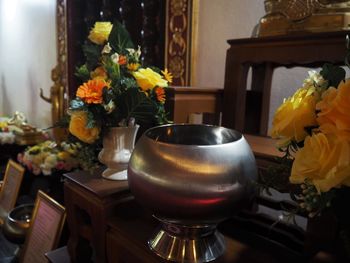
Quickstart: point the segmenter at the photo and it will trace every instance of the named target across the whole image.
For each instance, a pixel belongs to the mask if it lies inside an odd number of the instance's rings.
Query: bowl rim
[[[14,223],[24,222],[26,222],[22,220],[18,220],[14,218],[11,216],[13,212],[14,212],[20,208],[25,207],[32,207],[32,211],[34,208],[34,204],[29,203],[27,204],[23,204],[18,206],[11,210],[8,214],[8,220],[9,220]]]
[[[146,130],[142,136],[148,140],[155,142],[159,144],[175,146],[188,147],[215,147],[237,143],[243,139],[245,139],[243,134],[239,131],[222,126],[217,125],[205,124],[201,124],[179,123],[171,123],[169,124],[165,124],[152,127]],[[157,129],[169,127],[173,127],[174,126],[199,126],[203,127],[216,128],[222,130],[226,130],[234,134],[235,137],[236,135],[238,139],[227,142],[218,144],[180,144],[172,143],[161,141],[151,138],[148,134],[150,132]]]

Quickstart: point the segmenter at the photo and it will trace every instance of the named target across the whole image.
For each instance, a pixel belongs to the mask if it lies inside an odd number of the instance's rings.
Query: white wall
[[[52,85],[51,76],[51,69],[56,65],[56,33],[55,16],[56,0],[0,0],[0,106],[0,116],[12,116],[16,110],[21,111],[26,114],[29,123],[41,128],[45,128],[51,126],[51,106],[39,98],[39,93],[41,87],[45,94],[49,96],[49,90]]]
[[[226,52],[229,47],[226,40],[231,39],[246,38],[251,37],[254,27],[258,24],[259,20],[265,13],[263,0],[251,0],[247,1],[237,0],[199,0],[198,44],[197,51],[197,56],[194,86],[206,88],[224,88],[225,60]],[[287,75],[287,69],[279,68],[274,72],[273,76],[270,115],[270,124],[271,118],[276,109],[281,103],[284,97],[290,96],[296,89],[302,85],[302,81],[307,75],[308,69],[301,68],[289,69]]]
[[[253,29],[258,22],[259,18],[264,14],[263,0],[251,0],[247,1],[235,0],[199,0],[198,42],[197,49],[196,73],[194,86],[203,87],[224,87],[224,82],[225,64],[226,50],[230,47],[227,43],[228,39],[246,38],[251,36]]]

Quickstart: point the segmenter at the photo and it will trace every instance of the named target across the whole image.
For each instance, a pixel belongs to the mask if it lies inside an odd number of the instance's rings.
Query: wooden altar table
[[[67,213],[67,218],[70,234],[68,242],[68,249],[72,263],[77,262],[91,262],[102,263],[106,262],[105,251],[105,245],[107,226],[107,219],[119,211],[115,208],[118,203],[128,200],[131,196],[127,181],[113,181],[101,178],[101,169],[92,173],[81,171],[65,174],[64,191],[65,205]]]

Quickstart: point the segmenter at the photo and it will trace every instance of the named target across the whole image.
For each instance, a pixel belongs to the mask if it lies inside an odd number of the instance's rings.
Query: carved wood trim
[[[194,68],[192,56],[195,50],[196,43],[191,41],[196,39],[193,34],[196,32],[197,24],[198,6],[199,0],[167,0],[166,13],[166,39],[165,44],[166,48],[165,59],[165,65],[173,75],[173,85],[180,86],[187,86],[191,85],[191,74]]]
[[[64,89],[67,90],[67,32],[66,9],[66,0],[57,0],[57,8],[56,6],[57,13],[56,17],[57,35],[57,61],[60,73],[61,73],[61,77],[60,77],[62,85],[66,88]]]

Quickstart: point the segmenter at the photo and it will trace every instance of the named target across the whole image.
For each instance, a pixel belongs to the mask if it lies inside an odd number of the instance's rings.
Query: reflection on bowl
[[[155,127],[145,132],[136,145],[129,163],[128,178],[129,186],[131,191],[139,202],[150,209],[158,218],[163,218],[170,222],[191,225],[217,223],[247,206],[255,195],[255,183],[257,176],[257,170],[254,156],[247,142],[241,133],[221,127],[206,125],[174,124]]]
[[[221,127],[207,125],[171,124],[152,128],[145,132],[137,143],[130,159],[128,170],[128,181],[131,192],[141,204],[151,210],[154,215],[161,223],[161,230],[157,232],[150,238],[148,243],[152,251],[165,259],[178,262],[194,263],[213,261],[225,252],[225,241],[223,235],[217,231],[216,225],[230,216],[251,204],[256,192],[257,169],[254,156],[247,142],[242,134],[237,131]]]
[[[19,244],[23,244],[24,243],[27,231],[30,225],[31,218],[34,207],[34,204],[25,204],[17,207],[12,210],[8,215],[5,221],[3,228],[3,232],[6,239],[13,243]]]

